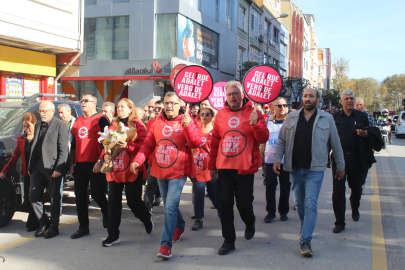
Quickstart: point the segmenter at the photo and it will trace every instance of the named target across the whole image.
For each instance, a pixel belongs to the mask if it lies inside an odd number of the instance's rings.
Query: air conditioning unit
[[[262,43],[264,41],[263,36],[264,35],[260,35],[258,39],[259,42]]]
[[[242,70],[243,69],[242,64],[238,64],[237,67],[238,70]]]

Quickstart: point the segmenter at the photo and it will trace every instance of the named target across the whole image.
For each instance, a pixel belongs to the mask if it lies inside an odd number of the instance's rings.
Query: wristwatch
[[[97,162],[102,165],[104,162],[103,160],[98,160]]]

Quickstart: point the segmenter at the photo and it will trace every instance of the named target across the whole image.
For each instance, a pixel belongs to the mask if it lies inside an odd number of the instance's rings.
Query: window
[[[271,35],[270,29],[271,25],[271,24],[269,20],[265,19],[264,26],[264,34],[268,36],[269,38]]]
[[[287,45],[283,44],[285,43],[280,43],[280,51],[281,55],[286,56],[287,54]]]
[[[87,18],[84,24],[84,39],[87,43],[87,60],[99,60],[122,59],[128,59],[129,55],[129,16],[121,16],[117,17]]]
[[[255,39],[258,39],[259,33],[259,14],[256,10],[252,10],[251,17],[251,27],[252,31],[251,33]]]
[[[233,0],[226,0],[226,4],[225,17],[225,26],[229,29],[231,29],[232,19],[232,4]]]
[[[277,66],[278,68],[279,66],[279,61],[278,61],[275,59],[273,59],[273,65]]]
[[[256,48],[252,46],[250,46],[250,50],[249,61],[256,62],[258,62],[258,59],[260,55],[260,51]]]
[[[97,0],[85,0],[84,4],[87,5],[97,5]]]
[[[246,31],[247,29],[246,24],[247,26],[246,19],[246,8],[242,6],[239,6],[239,12],[238,27],[241,29]]]
[[[238,52],[238,64],[242,65],[246,60],[246,49],[239,47]]]
[[[273,38],[276,43],[279,43],[279,30],[275,27],[274,26]]]
[[[190,5],[199,11],[201,11],[201,0],[190,0]]]
[[[219,0],[215,0],[216,16],[215,18],[218,23],[219,21]]]
[[[306,61],[306,69],[308,72],[308,61]]]
[[[321,66],[317,67],[319,68],[319,72],[318,75],[321,76],[322,68]]]
[[[124,3],[131,2],[129,0],[113,0],[113,3]]]
[[[169,58],[177,56],[176,51],[177,50],[176,45],[177,43],[176,38],[176,31],[177,33],[176,24],[176,20],[177,14],[157,14],[156,17],[155,32],[156,30],[155,41],[155,58]]]

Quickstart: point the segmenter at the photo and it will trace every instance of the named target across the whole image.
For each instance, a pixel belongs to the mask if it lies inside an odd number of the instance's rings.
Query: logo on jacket
[[[205,145],[207,140],[206,137],[202,137],[201,140],[202,138],[202,144],[201,142],[200,147],[204,146]]]
[[[234,116],[235,117],[231,117],[228,122],[229,127],[234,128],[235,128],[239,125],[240,121],[238,117]]]
[[[164,125],[166,126],[162,129],[162,133],[164,137],[168,137],[172,135],[173,131],[173,128],[170,126]]]
[[[86,126],[84,126],[80,128],[78,132],[79,139],[80,138],[82,139],[87,137],[88,135],[88,130]]]

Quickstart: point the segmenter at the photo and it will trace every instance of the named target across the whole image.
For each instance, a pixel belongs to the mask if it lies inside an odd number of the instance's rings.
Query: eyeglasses
[[[201,113],[201,116],[210,116],[212,114],[210,113]]]
[[[287,104],[281,104],[277,105],[274,105],[281,109],[282,107],[286,108],[287,106]]]
[[[50,111],[52,111],[52,109],[48,109],[50,110],[38,110],[39,115],[40,114],[44,114]]]
[[[82,99],[78,101],[80,102],[78,103],[82,103],[85,102],[83,103],[93,102],[93,100],[89,99]]]
[[[233,97],[237,96],[241,94],[240,92],[234,92],[232,93],[227,93],[226,96],[229,97],[233,96]]]
[[[180,103],[172,102],[166,102],[162,103],[166,106],[168,106],[170,104],[172,106],[177,105]]]

